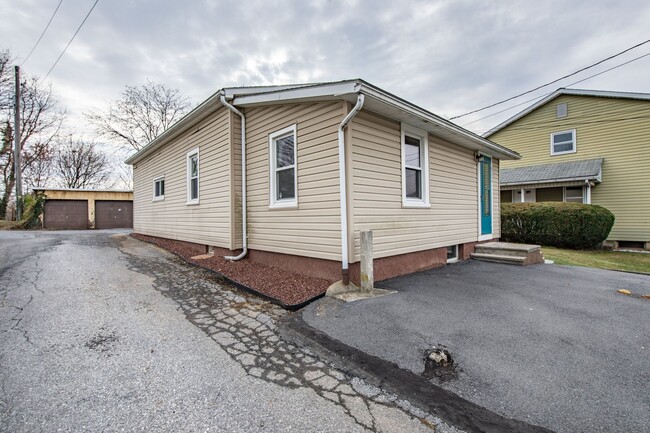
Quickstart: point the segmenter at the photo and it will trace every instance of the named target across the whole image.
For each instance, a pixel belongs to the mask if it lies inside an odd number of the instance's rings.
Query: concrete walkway
[[[456,370],[452,374],[432,380],[443,388],[500,414],[561,432],[645,432],[650,424],[650,300],[618,294],[617,289],[627,289],[636,294],[650,294],[650,276],[553,265],[533,265],[526,268],[473,261],[384,281],[376,286],[399,291],[394,295],[348,304],[328,297],[304,309],[303,318],[307,323],[341,342],[420,374],[424,370],[423,353],[431,345],[446,345],[456,362]]]

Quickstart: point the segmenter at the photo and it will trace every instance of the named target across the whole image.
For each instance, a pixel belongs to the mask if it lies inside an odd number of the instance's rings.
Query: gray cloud
[[[119,94],[126,84],[140,85],[148,78],[180,89],[197,103],[222,86],[332,80],[360,77],[439,114],[449,116],[474,109],[528,89],[589,64],[647,38],[650,25],[650,4],[641,0],[613,2],[599,0],[516,2],[462,1],[255,1],[197,1],[189,2],[141,0],[136,2],[100,0],[99,4],[49,79],[74,117],[94,106],[99,108]],[[26,55],[57,4],[57,0],[23,1],[11,8],[4,0],[0,10],[5,19],[0,31],[1,46],[9,48],[18,56]],[[43,42],[25,65],[25,72],[43,76],[91,6],[92,0],[65,0]],[[650,62],[648,58],[589,81],[578,87],[650,92],[647,76]],[[471,125],[477,131],[485,130],[514,112],[514,110]],[[649,51],[649,45],[593,71],[601,70]],[[460,125],[491,113],[487,112],[459,120]]]

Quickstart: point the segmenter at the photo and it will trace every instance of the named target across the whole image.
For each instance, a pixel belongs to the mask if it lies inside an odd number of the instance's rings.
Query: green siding
[[[493,141],[516,151],[522,155],[522,160],[503,161],[503,167],[508,168],[604,157],[602,183],[592,188],[592,203],[606,207],[616,215],[616,221],[609,240],[639,241],[650,242],[650,182],[648,178],[650,171],[650,101],[587,96],[563,95],[542,106],[489,137]],[[550,133],[576,128],[576,153],[550,156]],[[556,119],[556,106],[562,103],[568,103],[568,117]]]

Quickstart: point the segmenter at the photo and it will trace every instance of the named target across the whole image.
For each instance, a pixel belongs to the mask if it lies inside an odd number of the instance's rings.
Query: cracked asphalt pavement
[[[285,341],[278,336],[277,323],[287,313],[276,306],[227,286],[210,272],[192,266],[158,248],[129,237],[126,231],[32,232],[0,231],[0,432],[102,431],[237,432],[432,432],[460,432],[398,396],[369,383],[306,348]]]

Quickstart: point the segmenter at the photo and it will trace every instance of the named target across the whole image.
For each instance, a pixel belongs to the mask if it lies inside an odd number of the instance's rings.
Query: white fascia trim
[[[346,82],[293,88],[271,92],[241,96],[235,96],[232,103],[238,106],[244,106],[265,103],[282,102],[287,101],[287,102],[299,99],[323,97],[337,97],[341,95],[357,93],[359,83],[355,80]]]
[[[516,152],[503,148],[490,141],[486,138],[475,134],[451,122],[437,116],[419,107],[409,103],[369,85],[361,83],[359,91],[369,96],[379,100],[400,110],[414,115],[430,123],[434,124],[455,134],[471,140],[500,156],[513,159],[521,159],[521,156]]]
[[[153,179],[153,186],[152,184],[153,190],[153,197],[152,201],[160,201],[164,200],[164,194],[160,195],[161,196],[156,196],[155,191],[156,193],[156,183],[161,180],[164,181],[166,176],[162,175],[157,177]]]
[[[200,196],[200,163],[199,148],[197,147],[187,152],[186,157],[186,205],[194,205],[199,204]],[[190,199],[191,188],[190,165],[190,157],[196,155],[197,157],[197,199]]]
[[[275,132],[269,134],[269,171],[270,175],[269,184],[269,208],[273,209],[282,208],[297,208],[298,202],[298,171],[297,167],[298,163],[297,156],[297,124],[292,125]],[[290,199],[278,200],[276,198],[276,166],[275,149],[276,151],[275,140],[289,135],[293,133],[294,141],[294,145],[293,149],[294,157],[294,162],[293,166],[294,172],[294,198]]]
[[[402,184],[402,206],[406,208],[412,207],[417,208],[430,208],[429,179],[429,149],[428,132],[403,122],[401,124],[401,162]],[[422,189],[422,199],[406,198],[406,172],[405,147],[405,135],[411,135],[422,140],[421,153]]]

